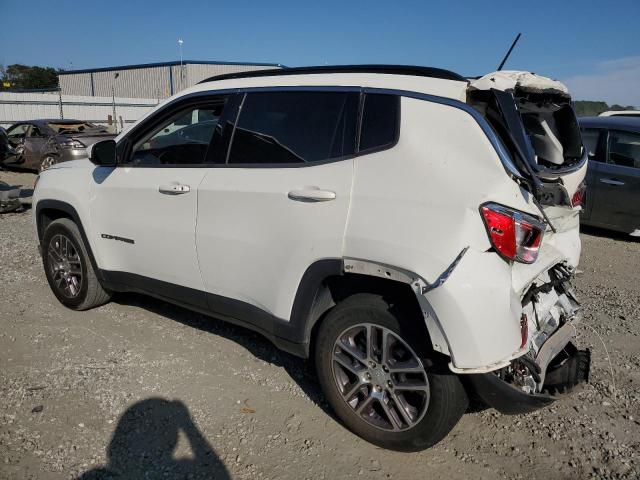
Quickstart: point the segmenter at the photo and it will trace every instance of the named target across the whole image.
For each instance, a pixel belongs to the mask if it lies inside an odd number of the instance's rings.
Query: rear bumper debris
[[[519,414],[532,412],[551,404],[559,395],[568,393],[575,387],[588,381],[590,368],[590,351],[577,349],[571,341],[574,337],[574,325],[569,321],[556,331],[539,350],[535,358],[522,357],[513,361],[509,367],[489,373],[467,375],[466,378],[482,401],[504,414]],[[540,393],[534,393],[537,389],[515,384],[505,379],[509,377],[508,371],[521,370],[523,364],[530,368],[530,372],[536,382],[543,384]],[[522,362],[526,358],[530,359],[527,363]]]

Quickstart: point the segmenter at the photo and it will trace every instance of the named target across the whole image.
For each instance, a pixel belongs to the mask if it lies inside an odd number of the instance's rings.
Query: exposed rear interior
[[[525,178],[531,179],[534,194],[546,190],[545,195],[535,195],[545,204],[566,204],[568,200],[567,196],[552,192],[555,185],[559,185],[562,174],[573,171],[581,165],[584,158],[584,150],[579,126],[570,97],[564,86],[558,82],[525,72],[496,72],[471,82],[468,92],[467,102],[481,112],[499,136]]]

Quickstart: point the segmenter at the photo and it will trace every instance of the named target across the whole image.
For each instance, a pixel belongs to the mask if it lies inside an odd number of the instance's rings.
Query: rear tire
[[[99,306],[109,301],[111,297],[111,293],[102,287],[95,273],[77,225],[71,220],[67,218],[60,218],[50,223],[44,232],[42,244],[42,254],[43,264],[48,282],[54,294],[63,305],[75,310],[85,310]]]
[[[433,446],[445,437],[457,423],[468,406],[468,399],[460,379],[449,371],[445,363],[430,360],[433,356],[426,346],[429,340],[416,334],[416,329],[411,327],[412,318],[387,302],[381,296],[370,294],[358,294],[349,297],[334,308],[320,325],[315,352],[315,363],[320,383],[328,401],[337,415],[352,432],[375,445],[398,451],[419,451]]]

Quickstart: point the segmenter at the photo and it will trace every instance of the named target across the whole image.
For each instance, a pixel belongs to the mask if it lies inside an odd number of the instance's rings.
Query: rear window
[[[234,134],[228,162],[232,164],[296,164],[338,159],[354,153],[355,148],[358,95],[353,93],[333,92],[265,92],[263,93],[248,93],[244,100]]]
[[[92,131],[106,131],[106,129],[97,125],[90,123],[86,122],[72,123],[56,123],[52,122],[47,124],[54,132],[58,134],[75,133],[80,133]]]
[[[397,139],[399,122],[400,99],[397,95],[375,94],[366,94],[364,101],[360,142],[360,151],[365,153],[369,151],[382,149],[391,147],[396,143]]]

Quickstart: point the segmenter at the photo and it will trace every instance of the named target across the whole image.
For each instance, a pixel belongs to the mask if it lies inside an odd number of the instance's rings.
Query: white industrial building
[[[168,97],[211,76],[244,71],[258,70],[283,67],[278,64],[204,61],[185,60],[168,62],[111,67],[60,72],[59,77],[60,88],[63,95],[74,95],[98,97],[126,97],[131,98],[160,99]]]

